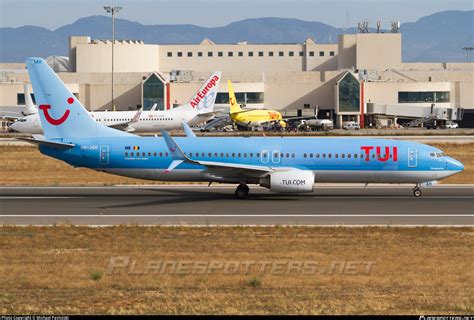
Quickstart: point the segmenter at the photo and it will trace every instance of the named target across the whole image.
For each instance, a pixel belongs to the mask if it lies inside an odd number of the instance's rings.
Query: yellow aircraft
[[[278,123],[284,128],[286,127],[286,123],[283,118],[280,112],[274,110],[262,109],[255,109],[243,110],[239,105],[236,100],[234,92],[231,81],[228,79],[229,100],[230,106],[230,116],[233,122],[238,125],[244,127],[253,128],[266,125],[273,123]]]

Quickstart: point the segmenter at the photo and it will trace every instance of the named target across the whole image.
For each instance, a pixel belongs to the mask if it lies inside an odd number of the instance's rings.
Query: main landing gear
[[[248,198],[249,192],[249,187],[245,184],[239,184],[239,185],[236,189],[235,194],[236,198],[240,199],[244,199]]]
[[[413,192],[414,197],[418,197],[417,198],[422,196],[422,192],[418,185],[418,184],[414,187]]]

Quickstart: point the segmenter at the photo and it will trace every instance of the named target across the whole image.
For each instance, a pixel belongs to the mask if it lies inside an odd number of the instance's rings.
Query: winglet
[[[142,110],[143,112],[143,107],[140,107],[140,108],[134,116],[129,123],[134,123],[138,122],[141,116]]]
[[[193,163],[197,163],[197,162],[187,157],[186,155],[180,148],[175,141],[169,134],[169,133],[163,130],[161,130],[161,132],[169,150],[171,154],[173,160],[170,165],[165,171],[167,173],[171,171],[179,165],[184,162]]]
[[[169,150],[171,154],[173,160],[179,160],[192,162],[192,160],[188,158],[176,143],[174,139],[170,136],[168,132],[161,130],[161,132]]]
[[[183,128],[185,133],[188,138],[196,138],[196,135],[195,134],[186,122],[181,123],[183,124]]]

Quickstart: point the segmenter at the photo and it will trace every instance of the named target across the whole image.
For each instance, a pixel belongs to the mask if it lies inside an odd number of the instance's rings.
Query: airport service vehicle
[[[90,112],[91,117],[96,121],[110,127],[129,132],[143,133],[150,132],[157,132],[163,130],[181,129],[183,121],[192,126],[203,123],[215,116],[213,109],[221,77],[221,72],[213,72],[201,88],[197,92],[187,104],[180,106],[168,111],[155,111],[156,105],[149,111],[137,110],[139,111]],[[38,112],[34,113],[19,119],[9,125],[9,130],[14,131],[33,134],[39,134],[43,132]]]
[[[348,130],[358,130],[360,129],[360,125],[358,123],[351,121],[349,122],[348,122],[343,125],[343,129]]]
[[[303,120],[303,123],[311,129],[311,130],[316,131],[328,131],[333,129],[333,121],[328,119],[311,119],[307,120]]]
[[[459,128],[458,124],[457,123],[452,121],[448,121],[447,123],[446,121],[445,128],[448,129],[455,129]]]
[[[154,180],[175,181],[202,181],[238,184],[235,194],[237,198],[247,198],[249,191],[248,184],[256,184],[281,193],[295,193],[312,192],[315,182],[411,183],[415,184],[413,196],[421,196],[420,186],[448,177],[463,170],[463,165],[456,160],[446,156],[437,148],[414,142],[379,139],[355,138],[213,137],[197,137],[184,122],[186,137],[174,138],[162,129],[163,137],[142,137],[108,127],[96,122],[44,61],[40,58],[27,58],[26,63],[38,104],[41,121],[45,135],[22,139],[38,145],[43,154],[62,160],[75,167],[84,167],[121,176]]]

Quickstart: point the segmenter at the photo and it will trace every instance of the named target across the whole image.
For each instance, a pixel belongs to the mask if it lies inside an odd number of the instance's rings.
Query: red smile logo
[[[51,105],[41,105],[40,104],[39,109],[43,111],[45,118],[48,122],[49,123],[56,126],[61,124],[65,122],[68,117],[70,113],[70,111],[68,108],[65,112],[60,118],[56,119],[52,117],[50,115],[48,110],[51,109]],[[67,99],[67,104],[72,104],[75,100],[71,97]]]

